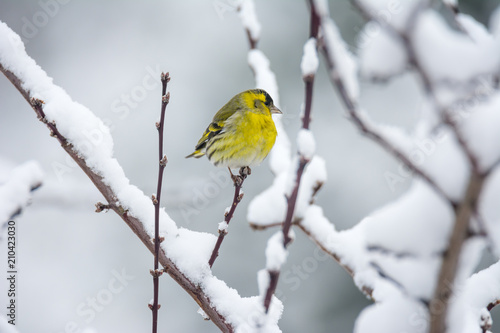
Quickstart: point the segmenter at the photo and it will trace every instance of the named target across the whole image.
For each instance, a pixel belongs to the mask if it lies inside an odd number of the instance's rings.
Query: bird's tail
[[[198,150],[196,150],[191,154],[185,157],[186,158],[190,158],[192,157],[199,158],[205,155],[205,152],[200,149]]]

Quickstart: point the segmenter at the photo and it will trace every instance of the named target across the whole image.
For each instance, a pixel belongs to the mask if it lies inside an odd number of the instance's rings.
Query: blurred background
[[[215,234],[225,208],[232,201],[233,189],[226,170],[214,168],[206,159],[185,159],[218,109],[236,93],[254,87],[254,78],[247,64],[248,42],[232,0],[188,1],[165,1],[1,0],[0,18],[22,37],[29,55],[75,100],[87,106],[112,128],[115,155],[131,181],[149,195],[156,191],[157,171],[157,132],[154,125],[160,110],[160,71],[169,71],[172,78],[169,87],[171,98],[166,117],[165,150],[169,161],[165,171],[162,204],[179,226]],[[31,205],[17,218],[19,262],[17,327],[20,332],[60,333],[69,331],[104,332],[136,332],[150,330],[151,314],[147,304],[152,297],[151,267],[154,259],[122,220],[112,213],[96,214],[94,204],[103,198],[59,146],[12,85],[2,76],[0,80],[0,169],[4,180],[11,168],[29,160],[39,161],[45,173],[44,184],[34,195]],[[319,193],[317,202],[324,207],[326,215],[339,230],[350,228],[372,211],[397,197],[409,187],[411,177],[391,187],[385,178],[387,172],[398,174],[398,163],[374,144],[360,135],[347,119],[327,77],[322,62],[315,85],[312,128],[317,139],[317,153],[327,160],[328,182]],[[285,332],[351,332],[357,315],[369,303],[345,271],[319,251],[307,237],[297,230],[297,240],[289,247],[290,253],[277,291],[286,306],[279,326]],[[269,58],[278,81],[284,126],[293,144],[300,125],[299,113],[305,96],[300,70],[303,43],[308,38],[309,12],[305,1],[256,0],[256,10],[262,26],[260,48]],[[267,161],[255,168],[244,186],[245,197],[237,210],[213,272],[244,296],[258,295],[256,272],[265,266],[265,244],[273,231],[252,231],[246,222],[246,208],[251,199],[270,185],[272,176]],[[411,129],[423,104],[420,85],[410,73],[385,84],[362,83],[362,105],[375,120]],[[181,288],[167,277],[161,279],[159,332],[217,332],[217,328],[196,313],[198,306]],[[332,15],[352,50],[357,53],[356,40],[364,22],[347,1],[329,1]],[[460,9],[486,24],[490,13],[499,4],[498,0],[471,1],[460,1]],[[0,295],[5,296],[5,279],[0,279]]]

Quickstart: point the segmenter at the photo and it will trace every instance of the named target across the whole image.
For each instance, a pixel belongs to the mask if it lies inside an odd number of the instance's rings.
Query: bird
[[[215,115],[196,145],[194,152],[185,158],[200,158],[206,154],[209,161],[218,167],[227,167],[233,179],[232,168],[248,168],[249,173],[251,166],[259,165],[268,155],[275,143],[278,134],[271,114],[283,114],[280,110],[276,107],[270,95],[264,89],[250,89],[237,94],[226,103]]]

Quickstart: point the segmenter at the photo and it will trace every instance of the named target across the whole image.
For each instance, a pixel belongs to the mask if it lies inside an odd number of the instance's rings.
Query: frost
[[[427,311],[423,304],[409,298],[400,296],[394,298],[389,301],[381,303],[377,303],[366,308],[360,315],[356,321],[354,333],[371,333],[375,332],[394,333],[398,333],[402,332],[409,333],[418,333],[425,332],[427,328],[428,319]]]
[[[210,320],[210,318],[205,312],[202,308],[199,308],[197,311],[197,313],[201,315],[204,320]]]

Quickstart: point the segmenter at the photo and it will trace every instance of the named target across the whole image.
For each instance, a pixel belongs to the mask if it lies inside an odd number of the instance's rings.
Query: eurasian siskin
[[[247,167],[260,164],[271,150],[275,142],[277,133],[272,114],[281,114],[282,112],[273,104],[273,100],[267,92],[261,89],[252,89],[237,94],[218,111],[198,142],[193,153],[185,157],[192,157],[199,158],[206,154],[210,162],[217,166],[232,168]]]

